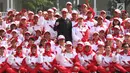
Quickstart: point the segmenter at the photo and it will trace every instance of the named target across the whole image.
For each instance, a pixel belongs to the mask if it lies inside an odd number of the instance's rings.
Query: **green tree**
[[[30,10],[36,12],[39,10],[47,10],[47,9],[56,5],[56,0],[22,0],[22,7],[28,10]]]

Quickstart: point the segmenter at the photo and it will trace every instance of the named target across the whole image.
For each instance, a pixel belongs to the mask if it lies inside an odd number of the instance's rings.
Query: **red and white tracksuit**
[[[37,73],[38,71],[37,62],[38,64],[38,58],[37,54],[33,54],[35,55],[31,54],[33,55],[28,56],[23,60],[21,68],[21,72],[28,72],[33,73]]]
[[[89,31],[88,27],[85,23],[81,25],[77,24],[72,28],[72,36],[73,42],[75,46],[77,45],[78,41],[81,41],[86,42],[88,39]]]
[[[88,52],[83,52],[78,54],[78,56],[80,63],[82,67],[81,68],[83,72],[84,73],[85,73],[88,72],[86,73],[93,72],[97,71],[97,65],[96,67],[97,62],[96,61],[95,54],[92,50],[92,49]]]
[[[54,66],[52,66],[56,63],[55,59],[55,55],[50,52],[45,52],[44,54],[39,56],[38,59],[39,62],[37,63],[39,63],[38,68],[39,71],[43,73],[53,73],[54,71]]]
[[[9,66],[6,64],[6,57],[4,56],[0,56],[0,73],[1,73],[5,71],[7,70],[5,69]]]
[[[20,70],[20,68],[22,64],[22,62],[24,58],[22,54],[23,53],[19,54],[11,55],[7,58],[7,64],[8,66],[6,70],[7,73],[18,73]],[[22,73],[22,72],[21,71],[21,73]]]
[[[78,72],[79,72],[80,68],[79,66],[80,66],[79,62],[75,60],[77,59],[74,57],[76,57],[76,53],[73,52],[69,53],[65,52],[61,54],[59,55],[61,56],[56,57],[57,65],[55,66],[58,70],[59,71],[63,73],[70,73],[75,72],[73,73]],[[73,69],[76,67],[77,67],[77,69]]]
[[[113,73],[115,71],[112,63],[113,58],[112,55],[113,54],[107,55],[105,53],[102,55],[97,55],[96,58],[98,59],[96,59],[99,65],[97,70],[101,73]]]
[[[118,53],[117,60],[117,61],[115,65],[114,65],[116,69],[117,69],[121,72],[123,73],[130,72],[130,53],[129,51],[126,55],[123,51],[119,54]]]

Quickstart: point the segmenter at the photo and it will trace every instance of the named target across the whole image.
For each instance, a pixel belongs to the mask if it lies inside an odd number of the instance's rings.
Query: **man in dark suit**
[[[67,42],[68,41],[72,41],[72,24],[71,20],[67,18],[67,16],[68,10],[65,8],[63,8],[61,12],[62,13],[62,17],[56,20],[55,27],[54,25],[54,30],[58,32],[58,35],[64,35]]]

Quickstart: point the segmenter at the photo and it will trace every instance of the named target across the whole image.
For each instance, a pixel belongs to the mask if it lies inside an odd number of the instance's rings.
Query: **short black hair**
[[[109,20],[111,19],[111,16],[106,16],[106,19]]]

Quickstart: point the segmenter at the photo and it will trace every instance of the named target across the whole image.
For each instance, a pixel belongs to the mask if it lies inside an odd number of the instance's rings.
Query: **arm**
[[[75,34],[77,33],[75,28],[72,28],[72,39],[75,41],[77,41],[82,40]]]
[[[93,11],[93,7],[92,9],[88,1],[89,0],[86,0],[86,5],[87,5],[89,10],[92,11],[93,19],[95,15],[94,9]]]
[[[89,33],[89,29],[87,29],[84,36],[83,35],[82,41],[85,42],[88,40]]]
[[[53,30],[54,28],[54,31],[58,31],[59,23],[59,19],[56,20]]]
[[[80,64],[80,59],[79,61],[78,55],[76,55],[73,61],[74,62],[74,66],[78,66],[79,68]]]

